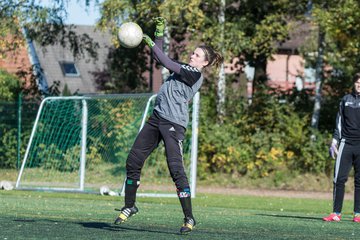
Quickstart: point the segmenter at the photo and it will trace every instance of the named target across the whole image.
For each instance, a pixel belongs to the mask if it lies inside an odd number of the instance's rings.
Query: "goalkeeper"
[[[178,196],[184,215],[184,223],[180,230],[180,234],[185,234],[191,231],[196,223],[192,212],[191,195],[188,179],[185,172],[183,162],[182,143],[184,139],[186,129],[189,120],[188,103],[200,88],[203,81],[203,75],[201,71],[206,67],[214,65],[219,66],[223,61],[223,57],[209,46],[199,46],[192,53],[188,64],[176,62],[163,53],[163,37],[165,25],[165,21],[163,17],[153,18],[156,25],[155,38],[155,42],[145,34],[142,41],[152,49],[154,59],[170,71],[171,74],[161,87],[156,98],[154,110],[152,114],[136,138],[128,156],[126,163],[127,178],[125,184],[125,205],[120,211],[120,215],[115,219],[115,224],[120,224],[126,221],[130,217],[138,212],[138,208],[135,205],[136,193],[140,183],[140,177],[142,168],[146,159],[150,154],[158,145],[161,140],[163,140],[165,147],[168,168],[173,181],[176,187]]]

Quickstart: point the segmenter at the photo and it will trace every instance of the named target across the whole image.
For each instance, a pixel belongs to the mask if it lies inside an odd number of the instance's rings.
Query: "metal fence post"
[[[16,167],[18,170],[20,166],[21,156],[21,134],[22,126],[21,128],[22,122],[22,92],[20,92],[18,96],[18,112],[17,116],[18,120],[17,131],[17,162]]]

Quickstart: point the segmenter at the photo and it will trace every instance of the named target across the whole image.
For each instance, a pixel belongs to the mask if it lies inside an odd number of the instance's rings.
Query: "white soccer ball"
[[[103,195],[108,195],[110,191],[110,190],[108,186],[101,186],[100,189],[100,194]]]
[[[117,192],[113,191],[110,190],[108,194],[110,196],[118,196],[119,194]]]
[[[123,23],[120,27],[118,31],[118,38],[121,45],[127,48],[134,48],[138,46],[141,42],[143,37],[143,32],[140,26],[137,24],[133,22],[126,22],[128,23]]]
[[[14,187],[11,182],[7,181],[1,181],[0,184],[0,189],[7,190],[13,190],[14,188]]]

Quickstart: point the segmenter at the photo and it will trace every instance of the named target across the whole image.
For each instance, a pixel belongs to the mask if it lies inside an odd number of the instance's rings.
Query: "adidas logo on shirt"
[[[176,131],[174,127],[172,127],[168,130],[170,131],[174,131],[175,132]]]

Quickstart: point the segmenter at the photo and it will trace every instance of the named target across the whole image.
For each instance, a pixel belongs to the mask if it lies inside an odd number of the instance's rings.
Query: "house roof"
[[[97,92],[94,80],[93,72],[101,72],[106,70],[106,61],[110,52],[113,47],[111,43],[111,34],[107,32],[102,32],[98,30],[97,31],[94,26],[77,25],[71,29],[79,35],[86,33],[96,42],[99,44],[99,49],[97,49],[98,56],[96,61],[86,54],[83,58],[75,58],[72,53],[69,47],[65,48],[59,44],[45,46],[44,48],[35,42],[34,46],[36,54],[45,77],[48,84],[50,86],[56,81],[60,82],[59,90],[62,91],[66,84],[71,93],[77,92],[80,93],[93,93]],[[63,62],[68,63],[74,63],[80,75],[66,76],[61,66]]]
[[[291,28],[289,35],[289,39],[283,43],[279,43],[278,46],[279,51],[289,51],[293,53],[298,51],[298,49],[302,46],[303,46],[306,41],[310,36],[313,29],[312,25],[308,22],[293,22]]]

